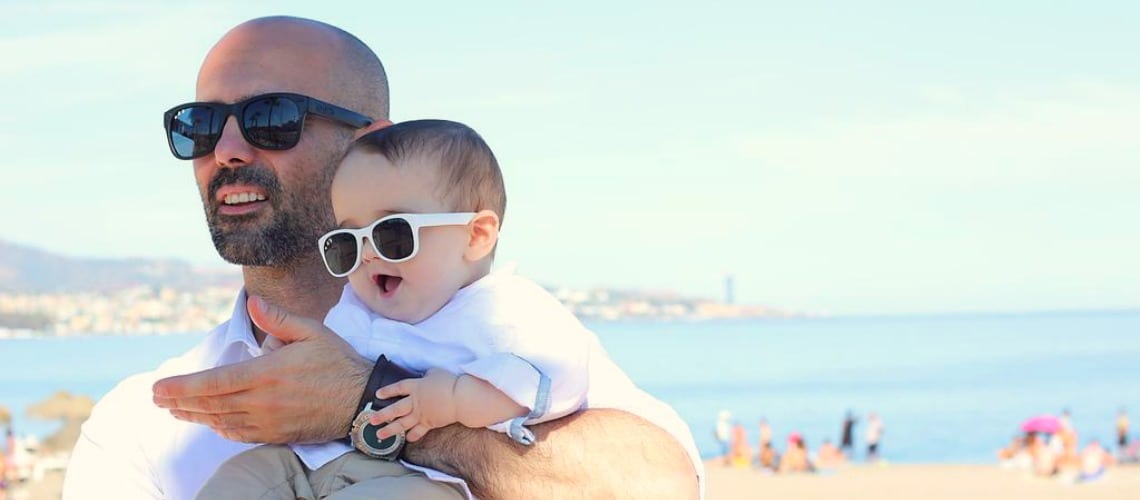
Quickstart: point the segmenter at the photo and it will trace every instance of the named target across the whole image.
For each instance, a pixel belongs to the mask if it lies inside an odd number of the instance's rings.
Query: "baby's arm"
[[[465,326],[450,332],[451,342],[465,346],[478,354],[477,358],[457,367],[447,367],[461,375],[432,369],[422,382],[405,381],[416,389],[380,390],[380,398],[409,395],[373,418],[374,426],[415,412],[420,415],[396,425],[390,424],[381,430],[380,438],[404,430],[410,442],[417,440],[429,430],[457,422],[469,427],[486,427],[506,434],[518,442],[529,446],[535,437],[524,425],[543,422],[571,414],[584,405],[589,384],[589,347],[592,336],[560,302],[539,286],[520,278],[500,278],[496,286],[470,298],[464,308],[452,311],[451,322]],[[423,394],[412,398],[412,391]]]
[[[383,439],[403,431],[410,442],[418,441],[430,430],[457,422],[469,428],[480,428],[528,414],[528,410],[484,380],[466,374],[457,376],[440,369],[430,369],[422,379],[407,379],[382,388],[376,394],[383,399],[404,396],[401,400],[372,415],[371,422],[375,426],[390,422],[378,431],[379,438]]]

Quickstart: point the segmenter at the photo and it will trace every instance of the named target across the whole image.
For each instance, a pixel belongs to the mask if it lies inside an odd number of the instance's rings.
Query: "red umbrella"
[[[1026,420],[1021,426],[1022,431],[1029,432],[1055,433],[1061,429],[1061,422],[1057,417],[1050,415],[1040,415]]]

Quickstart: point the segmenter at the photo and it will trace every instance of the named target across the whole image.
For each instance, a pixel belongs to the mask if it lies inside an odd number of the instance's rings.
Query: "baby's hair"
[[[442,197],[455,211],[477,211],[487,209],[494,211],[498,216],[501,224],[505,214],[506,196],[503,178],[495,156],[484,140],[471,128],[461,123],[444,120],[427,119],[402,122],[365,134],[354,143],[353,149],[382,154],[393,166],[402,167],[406,160],[416,158],[433,162],[439,172]]]

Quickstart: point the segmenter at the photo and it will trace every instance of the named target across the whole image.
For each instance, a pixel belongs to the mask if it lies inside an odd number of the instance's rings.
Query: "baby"
[[[535,438],[525,426],[554,419],[587,407],[621,409],[640,416],[672,433],[689,453],[699,476],[703,470],[687,425],[669,407],[638,389],[607,355],[595,336],[542,287],[507,270],[491,270],[506,201],[502,176],[493,153],[479,135],[463,124],[442,120],[418,120],[397,124],[362,136],[347,153],[332,183],[332,203],[338,226],[317,242],[329,273],[349,279],[339,303],[326,316],[325,323],[371,360],[384,356],[391,362],[425,376],[403,380],[379,389],[376,398],[395,402],[370,415],[370,424],[381,426],[372,443],[404,436],[413,443],[434,429],[455,423],[502,432],[521,445],[529,445]],[[407,479],[418,470],[351,452],[343,442],[291,446],[307,468],[303,470],[286,447],[258,447],[226,462],[198,495],[202,498],[224,495],[249,497],[252,489],[282,483],[274,478],[287,478],[281,493],[258,498],[336,497],[339,493],[397,499],[392,477]],[[354,477],[344,478],[345,463],[351,461]],[[286,462],[287,471],[268,470]]]

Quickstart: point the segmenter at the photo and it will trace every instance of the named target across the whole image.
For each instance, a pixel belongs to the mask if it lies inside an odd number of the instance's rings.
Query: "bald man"
[[[64,486],[64,498],[191,498],[223,461],[259,443],[318,443],[344,439],[359,408],[373,364],[314,318],[322,318],[338,298],[344,282],[326,273],[314,243],[322,232],[333,225],[329,186],[337,163],[355,137],[389,124],[387,79],[379,59],[364,43],[338,28],[310,20],[276,17],[252,20],[229,31],[209,52],[199,72],[196,102],[172,108],[166,116],[169,145],[177,158],[191,160],[212,238],[222,258],[242,266],[245,287],[237,297],[231,319],[215,328],[198,346],[154,370],[125,379],[98,403],[75,448]],[[638,417],[614,410],[594,409],[533,427],[539,442],[523,451],[492,431],[454,426],[436,430],[404,451],[406,460],[427,467],[431,477],[463,479],[458,484],[480,498],[693,498],[699,493],[696,471],[679,443],[663,430]],[[314,468],[336,457],[315,457]],[[302,119],[285,120],[291,112]]]

